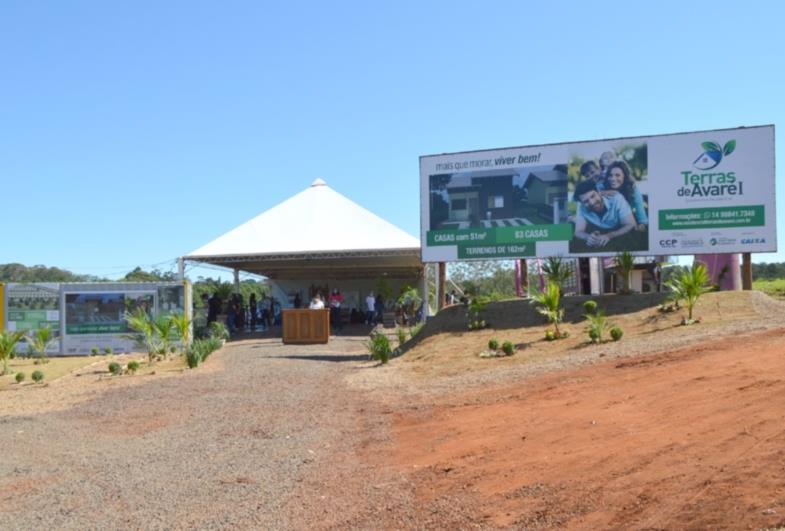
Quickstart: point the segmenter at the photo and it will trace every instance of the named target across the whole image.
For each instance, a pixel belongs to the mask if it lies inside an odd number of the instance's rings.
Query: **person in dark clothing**
[[[299,292],[296,294],[294,298],[293,305],[294,303],[294,308],[301,308],[302,306],[302,302],[301,297]]]
[[[249,300],[249,306],[250,320],[251,330],[254,331],[256,330],[257,320],[257,304],[256,293],[251,293]]]
[[[209,323],[217,321],[217,317],[220,312],[221,303],[217,296],[214,293],[208,300],[208,316],[207,321]]]
[[[331,324],[335,330],[342,330],[341,307],[344,301],[343,297],[338,289],[334,288],[329,298],[329,303],[331,314]]]
[[[376,323],[383,323],[383,316],[385,308],[385,304],[383,296],[381,294],[377,294],[376,298],[375,303]]]

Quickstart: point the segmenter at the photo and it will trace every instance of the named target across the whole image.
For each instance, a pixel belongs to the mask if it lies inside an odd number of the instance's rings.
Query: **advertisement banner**
[[[62,304],[64,308],[64,332],[62,342],[63,352],[68,355],[90,353],[95,347],[102,351],[109,347],[115,352],[129,352],[140,348],[135,338],[137,334],[130,329],[125,318],[127,313],[133,314],[141,308],[152,317],[183,313],[190,314],[190,309],[186,307],[186,285],[182,283],[120,283],[114,284],[97,283],[65,285],[62,291]]]
[[[774,151],[774,125],[501,149],[420,157],[422,260],[428,262],[497,258],[611,256],[625,250],[637,255],[665,255],[777,251],[776,234]]]
[[[60,349],[59,339],[60,333],[59,284],[55,283],[21,284],[12,283],[7,285],[7,329],[11,331],[25,331],[29,334],[33,334],[36,330],[48,327],[52,332],[52,339],[46,348],[47,353],[52,354],[57,353]],[[17,352],[21,352],[28,348],[29,344],[25,342],[19,342],[16,348]]]

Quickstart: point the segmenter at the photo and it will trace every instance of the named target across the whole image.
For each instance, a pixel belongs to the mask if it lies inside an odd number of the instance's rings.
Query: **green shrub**
[[[133,374],[139,369],[140,365],[138,361],[134,360],[128,362],[127,367],[127,372],[131,374]]]
[[[400,327],[396,330],[398,342],[398,346],[400,346],[404,343],[406,342],[406,337],[407,335],[406,330],[401,327]]]
[[[597,306],[598,308],[596,301],[592,300],[588,300],[583,303],[583,305],[584,309],[587,314],[593,314],[597,312]]]
[[[224,324],[216,321],[210,323],[209,327],[210,331],[210,336],[217,339],[222,340],[228,340],[230,337],[229,331]]]
[[[610,334],[613,341],[618,341],[622,338],[623,334],[623,330],[620,327],[616,326],[612,328],[611,327]]]
[[[198,349],[196,343],[201,340],[196,340],[190,349],[186,351],[185,355],[187,366],[192,369],[197,368],[199,363],[201,360],[201,354]]]
[[[222,340],[217,337],[210,337],[206,339],[198,339],[193,341],[190,347],[186,352],[186,362],[189,368],[196,368],[198,364],[207,360],[211,353],[221,348],[222,344]]]
[[[515,347],[511,341],[505,341],[502,345],[502,351],[508,356],[509,356],[513,355],[515,351]]]
[[[111,347],[107,347],[104,349],[104,353],[107,355],[111,355],[113,354],[113,350]]]
[[[34,382],[39,383],[43,381],[44,379],[44,373],[39,370],[35,370],[31,375],[31,377]]]
[[[91,355],[98,355],[100,351],[98,347],[96,346],[95,346],[91,348]]]
[[[421,330],[424,325],[424,322],[422,322],[417,324],[409,329],[409,335],[410,339],[415,337]]]
[[[389,339],[385,334],[376,332],[371,335],[367,346],[372,359],[377,360],[384,364],[388,362],[392,351]]]
[[[483,317],[484,310],[490,302],[489,298],[484,296],[480,296],[472,299],[469,304],[466,316],[467,320],[467,328],[470,330],[477,330],[485,328],[487,324]]]
[[[201,359],[203,362],[214,352],[220,349],[222,345],[222,340],[216,337],[211,337],[205,341],[203,348]]]
[[[491,350],[497,350],[499,347],[499,343],[497,339],[495,338],[491,338],[488,342],[488,348]]]
[[[24,372],[17,372],[15,376],[15,379],[18,384],[22,382],[25,378],[26,376]]]
[[[108,368],[109,372],[113,375],[118,375],[122,373],[122,367],[119,363],[115,362],[111,362],[110,364],[109,362]]]

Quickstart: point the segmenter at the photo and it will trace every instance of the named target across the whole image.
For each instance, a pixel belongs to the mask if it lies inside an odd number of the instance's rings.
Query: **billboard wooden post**
[[[516,263],[516,295],[519,297],[524,297],[528,295],[528,265],[526,259],[519,259]]]
[[[446,266],[445,262],[438,262],[438,287],[437,291],[438,301],[437,307],[439,311],[445,306],[446,292]]]
[[[751,253],[743,253],[742,256],[743,263],[742,264],[742,290],[752,290],[752,280],[751,257]]]

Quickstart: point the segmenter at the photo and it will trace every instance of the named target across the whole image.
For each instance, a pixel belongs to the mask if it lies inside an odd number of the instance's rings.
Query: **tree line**
[[[49,267],[42,265],[28,266],[18,263],[0,264],[0,282],[11,283],[23,283],[46,282],[60,283],[73,282],[113,282],[111,280],[97,276],[77,274],[67,270],[56,267]],[[197,307],[202,307],[203,294],[210,296],[216,293],[222,301],[227,301],[234,292],[234,286],[232,282],[211,278],[198,277],[192,284],[193,290],[193,299]],[[116,282],[150,282],[177,281],[177,274],[172,271],[163,271],[159,269],[145,270],[137,266]],[[251,279],[245,279],[240,282],[240,294],[245,302],[249,300],[251,294],[255,294],[258,301],[264,295],[269,294],[269,287],[263,282]]]

